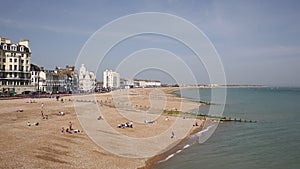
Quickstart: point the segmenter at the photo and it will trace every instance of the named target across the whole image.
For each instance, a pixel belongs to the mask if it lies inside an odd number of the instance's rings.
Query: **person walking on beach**
[[[175,136],[175,134],[172,130],[172,133],[171,138],[174,138]]]

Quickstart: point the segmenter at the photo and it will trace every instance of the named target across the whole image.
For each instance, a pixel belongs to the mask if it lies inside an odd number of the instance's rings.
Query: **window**
[[[5,65],[3,65],[3,70],[5,70]]]
[[[9,70],[12,70],[12,65],[9,65]]]
[[[26,60],[26,64],[30,63],[29,62],[29,60]]]
[[[14,62],[17,62],[17,59],[14,59]]]
[[[21,52],[25,51],[24,50],[24,46],[21,46],[20,49]]]
[[[28,69],[28,66],[26,66],[26,71],[30,71]]]
[[[3,46],[3,50],[7,50],[7,45],[5,43]]]
[[[17,65],[14,65],[14,70],[17,70]]]
[[[4,57],[3,60],[4,64],[6,61],[6,59]]]
[[[12,58],[10,58],[10,62],[12,62]]]
[[[21,60],[22,65],[24,62],[24,60]]]
[[[10,50],[12,51],[16,51],[16,46],[12,45],[11,47],[10,45]]]

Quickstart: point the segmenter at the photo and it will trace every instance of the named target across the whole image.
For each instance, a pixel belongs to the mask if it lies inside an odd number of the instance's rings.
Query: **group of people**
[[[39,122],[35,122],[33,123],[27,122],[27,126],[38,126],[39,124]]]
[[[133,123],[131,120],[130,122],[122,123],[118,125],[118,128],[133,128]]]
[[[71,121],[70,120],[68,127],[65,129],[66,128],[62,127],[61,133],[65,133],[64,132],[72,134],[73,133],[77,133],[81,132],[81,131],[77,129],[73,129],[72,125],[73,127],[73,125]]]

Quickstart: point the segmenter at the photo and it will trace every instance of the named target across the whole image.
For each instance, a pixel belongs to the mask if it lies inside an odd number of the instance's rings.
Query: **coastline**
[[[198,126],[200,127],[195,127],[182,139],[178,141],[178,142],[168,146],[170,147],[167,151],[163,151],[163,153],[161,153],[147,159],[145,163],[145,166],[137,168],[138,169],[150,169],[156,164],[160,162],[164,162],[164,160],[169,160],[166,158],[171,158],[171,156],[176,155],[178,151],[182,151],[186,147],[184,146],[189,145],[189,141],[190,137],[199,132],[203,130],[207,126],[211,125],[213,121],[209,120],[205,120],[202,125]],[[167,93],[165,94],[170,94],[177,98],[184,99],[191,102],[195,102],[193,101],[188,99],[182,98],[175,93],[176,92],[181,90],[182,89],[193,89],[197,87],[175,87],[177,88],[171,87],[173,88],[166,88],[164,91]],[[207,105],[202,102],[198,102],[205,105]]]
[[[185,138],[180,140],[179,142],[175,143],[175,145],[170,145],[171,148],[168,150],[160,154],[154,156],[146,160],[145,165],[145,166],[137,168],[138,169],[152,169],[150,168],[159,162],[161,162],[167,158],[171,156],[170,155],[174,154],[180,150],[183,150],[185,145],[187,145],[188,144],[184,144],[188,141],[189,137],[193,135],[202,130],[203,130],[204,127],[200,127],[202,128],[196,128],[191,131]]]
[[[135,123],[133,129],[118,129],[116,125],[128,121],[128,119],[120,115],[114,106],[106,105],[101,106],[100,101],[107,101],[108,104],[113,104],[117,105],[121,103],[115,100],[112,103],[112,93],[103,93],[94,95],[98,102],[93,102],[81,101],[77,102],[84,109],[93,104],[98,106],[105,120],[118,134],[110,134],[105,140],[109,146],[115,146],[119,144],[111,144],[112,140],[118,139],[120,135],[123,135],[135,138],[146,138],[162,134],[166,136],[162,139],[155,143],[155,147],[149,141],[146,145],[139,143],[135,146],[141,146],[150,151],[155,148],[159,154],[159,152],[165,152],[160,154],[148,157],[134,158],[119,156],[96,144],[82,125],[75,110],[73,99],[83,95],[64,96],[62,101],[58,101],[54,98],[35,98],[13,99],[1,100],[0,105],[3,107],[0,113],[0,127],[4,130],[0,134],[1,142],[0,147],[2,151],[0,158],[3,162],[0,167],[6,167],[17,168],[21,166],[28,168],[38,168],[42,167],[57,168],[95,168],[95,166],[102,168],[126,168],[130,169],[135,168],[148,168],[156,162],[181,149],[181,145],[193,134],[201,130],[201,128],[193,127],[195,120],[188,117],[185,119],[180,116],[164,114],[148,114],[147,117],[158,115],[156,124]],[[159,90],[163,92],[167,103],[166,109],[188,112],[190,108],[197,107],[204,104],[179,97],[172,92],[182,89],[183,88],[156,88],[136,89],[130,90],[129,97],[133,107],[129,111],[130,115],[138,116],[152,105],[149,101],[149,96]],[[67,127],[70,120],[73,124],[74,128],[84,132],[70,134],[61,132],[62,127]],[[170,130],[170,126],[176,124],[176,120],[183,122],[179,125],[187,127],[186,132],[179,131],[175,128]],[[46,120],[41,119],[41,109],[50,118]],[[101,135],[109,134],[105,128],[96,131]],[[27,126],[26,122],[39,122],[39,126]],[[176,139],[170,139],[170,135],[172,130],[176,133]],[[63,117],[57,113],[61,111],[66,112]],[[94,120],[99,125],[103,128],[101,121]],[[7,146],[7,142],[11,142],[11,146]],[[40,109],[42,104],[44,104],[44,108]],[[158,144],[163,141],[165,144]],[[123,150],[127,153],[127,148]],[[170,120],[166,121],[167,116]],[[160,97],[154,99],[160,100]],[[181,130],[181,127],[176,127]],[[182,102],[184,106],[181,106]]]

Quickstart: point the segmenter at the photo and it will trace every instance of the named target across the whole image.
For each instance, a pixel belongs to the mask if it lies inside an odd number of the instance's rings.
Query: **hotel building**
[[[21,39],[19,43],[12,43],[10,39],[0,37],[0,92],[8,92],[13,91],[17,93],[21,93],[23,91],[28,90],[32,90],[30,68],[30,63],[31,51],[29,47],[29,41]]]
[[[120,74],[111,70],[105,70],[103,73],[103,87],[106,88],[115,89],[120,87]]]

